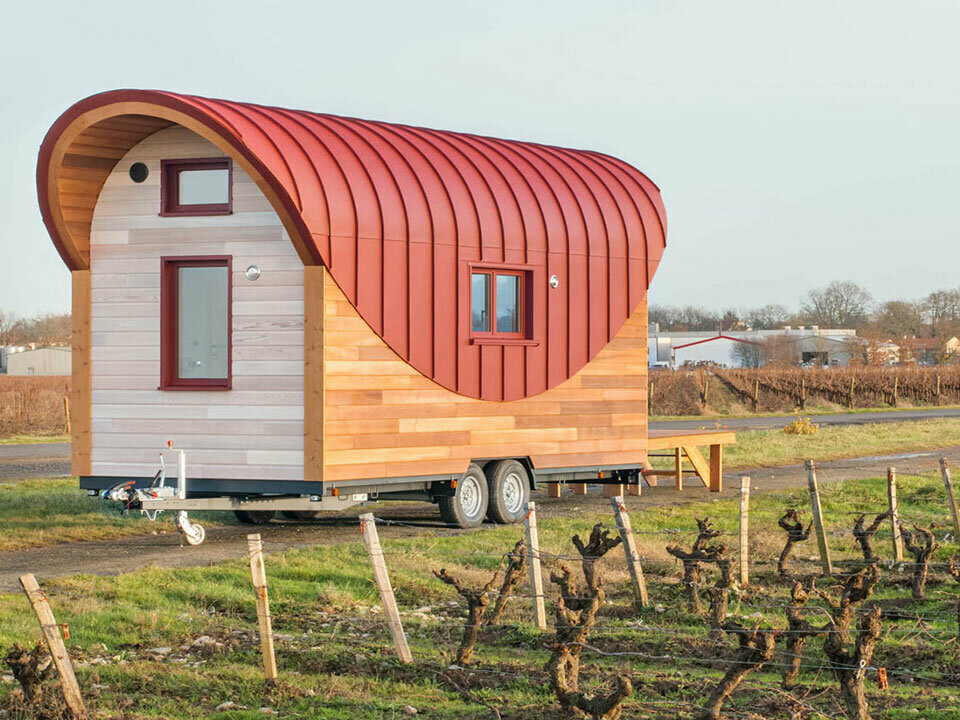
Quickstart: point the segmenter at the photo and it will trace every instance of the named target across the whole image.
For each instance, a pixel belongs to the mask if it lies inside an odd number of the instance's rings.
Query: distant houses
[[[0,346],[0,373],[9,375],[28,376],[70,376],[72,371],[72,352],[70,347],[61,346],[32,348],[21,346]]]
[[[788,326],[775,330],[758,330],[748,329],[720,331],[661,331],[655,322],[649,326],[648,347],[650,366],[675,368],[707,364],[725,367],[759,367],[769,363],[812,366],[845,366],[853,362],[887,365],[902,363],[940,364],[960,359],[960,338],[907,338],[878,340],[858,336],[855,329],[823,329],[817,326]]]

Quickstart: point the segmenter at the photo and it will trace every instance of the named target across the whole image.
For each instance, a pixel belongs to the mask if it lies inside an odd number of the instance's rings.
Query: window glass
[[[472,330],[476,332],[490,332],[490,325],[489,300],[490,298],[489,275],[484,273],[476,273],[472,275]]]
[[[224,266],[210,267],[178,267],[178,335],[177,339],[178,357],[178,377],[184,379],[195,378],[226,379],[228,375],[228,269]]]
[[[178,179],[178,205],[185,205],[225,204],[229,202],[229,169],[217,169],[185,170],[179,172]]]
[[[497,309],[496,331],[502,333],[516,333],[520,331],[519,314],[519,293],[520,277],[516,275],[497,275],[496,298]]]

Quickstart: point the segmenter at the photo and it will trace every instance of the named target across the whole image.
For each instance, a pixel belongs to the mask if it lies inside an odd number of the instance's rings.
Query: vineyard
[[[70,378],[57,376],[43,377],[13,376],[0,375],[0,438],[21,435],[60,435],[66,432],[66,407],[65,400],[69,394]]]
[[[660,415],[697,415],[726,410],[764,412],[807,410],[814,406],[841,409],[910,406],[936,406],[960,403],[960,366],[931,367],[903,366],[899,367],[862,367],[805,369],[797,367],[776,367],[753,369],[719,369],[684,371],[651,371],[649,388],[650,413]]]
[[[472,532],[369,516],[353,543],[267,555],[238,542],[236,562],[168,571],[150,567],[114,578],[79,577],[47,582],[29,600],[52,607],[56,623],[38,624],[24,595],[0,595],[0,644],[3,662],[0,702],[12,719],[80,717],[69,710],[36,642],[42,629],[63,640],[76,666],[76,703],[86,703],[85,717],[136,719],[206,717],[235,720],[280,716],[295,718],[459,718],[513,720],[560,718],[683,720],[955,718],[960,702],[957,599],[960,595],[957,537],[936,467],[924,476],[896,478],[900,503],[891,503],[883,479],[829,483],[819,494],[823,522],[814,529],[810,493],[758,494],[749,504],[749,536],[745,535],[746,502],[734,499],[645,509],[631,504],[632,530],[599,498],[575,518],[546,515],[539,522],[539,541],[513,527],[490,526]],[[646,588],[640,596],[630,563],[642,565]],[[824,568],[820,543],[829,548],[832,566]],[[393,583],[387,599],[376,585]],[[378,525],[382,540],[368,541]]]

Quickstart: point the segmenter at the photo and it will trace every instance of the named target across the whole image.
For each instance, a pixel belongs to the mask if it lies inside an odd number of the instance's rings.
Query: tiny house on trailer
[[[118,90],[89,97],[68,109],[50,129],[40,149],[37,177],[41,216],[73,277],[72,470],[88,490],[149,487],[157,466],[157,452],[169,442],[187,453],[173,497],[141,492],[144,508],[233,509],[246,521],[263,522],[279,510],[304,515],[369,499],[421,499],[437,502],[446,521],[463,526],[520,520],[534,482],[639,482],[647,450],[646,292],[665,248],[666,218],[659,190],[645,175],[621,160],[600,153],[156,91]]]

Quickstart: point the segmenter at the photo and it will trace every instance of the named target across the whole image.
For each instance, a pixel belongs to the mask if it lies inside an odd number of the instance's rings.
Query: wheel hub
[[[515,473],[508,474],[503,483],[503,499],[506,509],[512,514],[518,513],[521,509],[524,492],[523,494],[522,479]]]
[[[460,480],[459,491],[459,501],[464,514],[468,517],[474,517],[479,513],[482,500],[482,493],[478,481],[473,476],[469,476]]]

